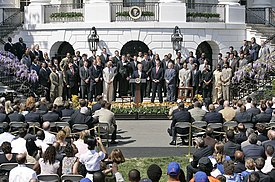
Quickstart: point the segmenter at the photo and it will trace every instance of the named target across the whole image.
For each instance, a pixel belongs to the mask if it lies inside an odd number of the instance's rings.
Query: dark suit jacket
[[[176,110],[173,112],[172,119],[171,127],[174,127],[177,122],[190,122],[191,124],[191,116],[190,112],[189,112],[186,110],[177,110],[176,112]]]
[[[10,122],[9,118],[8,117],[5,113],[0,113],[0,123],[5,122]]]
[[[255,108],[253,107],[249,109],[248,108],[247,112],[252,114],[252,117],[257,115],[261,113],[260,109],[259,108]]]
[[[96,112],[94,111],[99,110],[101,109],[101,104],[99,103],[95,103],[97,104],[92,105],[92,112]]]
[[[152,61],[147,61],[149,60],[146,61],[144,60],[141,62],[143,66],[143,69],[148,76],[152,76],[150,74],[153,67],[153,65]]]
[[[79,112],[75,112],[71,117],[71,126],[75,124],[87,124],[89,128],[93,127],[93,120],[92,116],[86,115],[83,114]]]
[[[75,111],[72,109],[68,109],[64,108],[66,109],[61,110],[61,117],[70,117]]]
[[[81,81],[80,79],[80,85],[83,86],[87,85],[89,84],[85,82],[86,79],[90,79],[89,70],[89,69],[88,67],[86,72],[84,67],[81,67],[79,71]]]
[[[152,67],[151,76],[151,80],[156,80],[154,79],[161,81],[159,82],[160,84],[163,79],[164,77],[164,72],[163,68],[159,67],[158,72],[156,72],[156,67],[154,67],[153,69]]]
[[[196,70],[196,74],[194,70],[191,70],[191,85],[194,87],[198,87],[201,81],[201,71],[200,70]]]
[[[265,112],[261,112],[261,113],[253,117],[252,122],[255,123],[269,123],[271,119],[272,116],[269,114]]]
[[[241,162],[236,162],[238,163],[235,163],[234,173],[240,173],[246,170],[245,164]]]
[[[193,162],[192,160],[191,165],[195,168],[197,168],[198,164],[200,158],[205,157],[211,156],[213,153],[213,147],[209,146],[205,146],[204,148],[200,148],[196,150],[193,154]]]
[[[272,114],[273,110],[273,109],[268,107],[266,110],[267,115],[268,114]]]
[[[38,64],[34,65],[33,63],[30,68],[31,70],[35,70],[37,74],[38,75],[39,75],[40,67]]]
[[[268,141],[269,140],[267,136],[261,133],[259,133],[257,137],[257,139],[261,142]]]
[[[268,145],[270,145],[274,147],[275,149],[275,140],[270,140],[263,142],[262,145],[265,149],[267,146]]]
[[[66,81],[67,85],[70,85],[70,88],[75,87],[79,86],[78,85],[78,73],[75,69],[74,71],[74,75],[70,69],[66,71]]]
[[[39,61],[43,61],[44,60],[43,53],[41,50],[37,50],[39,51],[34,51],[35,56],[38,56],[39,60]]]
[[[245,111],[246,112],[240,112],[236,114],[235,119],[238,123],[248,123],[252,121],[252,114]]]
[[[25,119],[24,115],[20,114],[19,113],[15,111],[15,112],[12,113],[8,115],[10,121],[15,122],[24,122],[25,120]]]
[[[205,114],[204,119],[207,123],[222,123],[223,121],[223,117],[221,113],[215,111],[213,112],[209,112]]]
[[[58,122],[59,120],[59,115],[55,112],[49,112],[47,113],[43,115],[42,114],[42,118],[43,122],[47,121],[52,122]]]
[[[28,122],[37,122],[41,123],[41,118],[39,114],[38,113],[30,112],[29,113],[25,115],[25,121]]]
[[[251,45],[250,49],[252,52],[251,57],[252,55],[252,58],[254,61],[258,59],[259,49],[260,51],[260,46],[256,43],[252,45]]]
[[[224,144],[224,149],[225,155],[227,155],[231,157],[231,159],[234,159],[234,155],[236,150],[241,150],[241,146],[238,144],[231,142],[233,141],[229,141]]]
[[[15,49],[13,44],[8,42],[6,44],[5,42],[4,49],[4,50],[12,53],[15,54]]]
[[[247,44],[246,46],[242,46],[240,47],[240,51],[246,52],[248,55],[249,51],[249,46]]]
[[[246,158],[250,157],[254,159],[254,160],[258,158],[259,157],[264,157],[265,154],[263,146],[260,146],[256,144],[252,144],[245,146],[243,149],[244,154]]]
[[[245,132],[242,131],[237,134],[235,136],[236,143],[240,144],[248,139],[247,138],[247,137]]]
[[[273,181],[275,181],[275,169],[273,169],[267,174],[270,176],[270,180]]]
[[[223,105],[219,105],[215,110],[217,112],[218,112],[223,109],[224,109]]]
[[[41,110],[47,112],[48,110],[47,105],[45,104],[41,104],[39,108],[39,110]],[[43,114],[45,114],[44,112]]]
[[[103,65],[104,65],[108,62],[109,58],[110,55],[108,53],[105,60],[105,58],[103,54],[101,54],[100,57],[101,60]]]
[[[176,81],[176,71],[173,69],[172,68],[170,72],[170,69],[167,69],[165,70],[164,79],[169,81],[169,83],[167,84],[171,85],[175,85]],[[168,83],[166,82],[165,82],[166,84]]]
[[[214,148],[214,147],[217,142],[218,141],[213,138],[212,137],[206,136],[207,137],[203,137],[205,138],[203,139],[205,143],[206,146],[210,146]]]
[[[102,71],[97,65],[95,70],[95,67],[92,65],[89,69],[89,73],[91,86],[96,84],[95,79],[95,78],[99,78],[102,77]]]
[[[261,171],[257,171],[256,173],[258,173],[260,177],[260,181],[258,182],[270,182],[271,180],[270,176],[266,174]]]
[[[41,68],[39,72],[39,80],[40,84],[46,87],[49,87],[49,75],[46,69]]]
[[[136,66],[134,61],[132,61],[130,62],[130,66],[131,70],[130,68],[130,73],[133,74],[133,72],[137,70],[137,66],[138,62],[136,62]]]
[[[25,52],[26,48],[26,44],[24,43],[17,42],[15,45],[15,47],[19,60],[23,57],[22,56]]]

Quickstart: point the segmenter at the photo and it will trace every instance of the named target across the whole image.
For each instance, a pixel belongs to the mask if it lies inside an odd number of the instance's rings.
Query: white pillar
[[[273,6],[272,5],[271,0],[254,0],[251,4],[251,8],[265,8]]]
[[[85,12],[84,18],[85,22],[111,22],[111,11],[110,4],[109,0],[86,0],[85,4],[85,8],[84,12]]]
[[[31,0],[31,2],[29,6],[25,7],[25,12],[24,10],[25,16],[25,24],[43,24],[44,22],[44,5],[46,5],[50,4],[51,0]]]
[[[219,4],[224,4],[225,6],[225,23],[243,24],[245,23],[245,6],[239,6],[241,5],[237,2],[240,0],[219,0]]]
[[[219,1],[219,4],[234,5],[240,5],[239,2],[239,0],[217,0]]]
[[[186,3],[182,3],[181,1],[175,0],[160,0],[159,3],[159,22],[186,22]]]

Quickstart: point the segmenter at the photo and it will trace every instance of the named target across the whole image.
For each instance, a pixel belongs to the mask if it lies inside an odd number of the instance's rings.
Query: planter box
[[[163,114],[139,114],[138,117],[139,120],[166,120],[168,119],[167,115]]]
[[[115,119],[118,120],[137,120],[138,118],[138,114],[137,113],[134,113],[130,114],[115,114]]]

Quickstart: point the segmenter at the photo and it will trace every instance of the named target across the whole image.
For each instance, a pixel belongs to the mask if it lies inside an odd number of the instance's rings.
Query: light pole
[[[88,39],[89,47],[90,51],[97,51],[97,49],[99,41],[99,36],[97,34],[96,28],[94,27],[92,27],[91,31],[90,29],[90,34],[88,35]]]
[[[178,26],[175,26],[173,34],[171,36],[171,41],[173,45],[173,50],[177,51],[176,52],[177,54],[179,50],[181,50],[182,45],[183,37],[180,30]]]

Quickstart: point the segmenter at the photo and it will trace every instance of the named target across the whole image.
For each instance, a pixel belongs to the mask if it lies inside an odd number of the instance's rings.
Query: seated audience
[[[235,119],[238,123],[250,123],[252,120],[252,114],[247,112],[246,109],[246,108],[243,104],[240,108],[240,111],[236,114]]]
[[[249,174],[250,174],[255,171],[255,163],[253,159],[252,158],[248,158],[245,160],[245,164],[246,170],[242,172],[241,173],[241,180],[243,181],[247,181]]]
[[[275,157],[272,157],[271,162],[272,166],[271,170],[268,174],[270,177],[271,181],[275,181]]]
[[[93,104],[92,107],[92,111],[93,113],[98,110],[102,108],[101,107],[103,100],[103,96],[102,95],[98,95],[96,98],[97,103]]]
[[[148,167],[147,171],[147,175],[149,179],[153,182],[159,182],[161,178],[162,174],[162,169],[156,164],[152,164]]]
[[[88,125],[89,128],[92,128],[93,126],[93,119],[91,115],[90,117],[90,112],[88,108],[85,106],[86,107],[81,107],[80,111],[76,111],[71,117],[71,120],[70,123],[72,127],[74,124],[84,124]]]
[[[240,173],[246,170],[244,162],[244,155],[242,151],[237,150],[234,155],[235,157],[235,161],[234,159],[235,165],[234,173]]]
[[[8,117],[11,122],[24,122],[25,120],[25,119],[24,115],[23,115],[19,113],[20,109],[19,106],[15,105],[13,108],[13,113],[9,114]]]
[[[270,145],[274,147],[275,149],[275,131],[271,129],[268,131],[267,137],[270,139],[262,143],[262,145],[265,149],[267,146],[268,145]]]
[[[271,114],[266,113],[267,106],[265,104],[261,104],[260,106],[261,110],[261,113],[256,115],[252,118],[252,121],[254,124],[259,123],[269,123],[271,119]]]
[[[42,120],[43,122],[47,121],[51,123],[57,122],[61,119],[59,119],[59,114],[55,112],[55,110],[53,104],[49,104],[48,107],[48,111],[47,113],[42,115]]]
[[[246,158],[249,157],[253,158],[254,160],[260,157],[264,157],[265,156],[264,151],[264,150],[263,146],[257,145],[257,135],[254,133],[253,133],[248,137],[249,143],[250,144],[246,146],[242,149]]]
[[[56,141],[56,138],[54,134],[50,133],[50,122],[46,121],[48,122],[44,122],[42,125],[43,130],[45,135],[45,139],[43,140],[46,144],[51,145]]]
[[[225,122],[230,121],[231,121],[235,118],[236,112],[232,107],[230,107],[229,101],[225,100],[227,101],[224,101],[224,109],[220,110],[219,112],[222,114],[223,118],[223,119]]]
[[[18,131],[18,138],[14,139],[11,143],[12,149],[12,153],[25,153],[27,152],[26,145],[26,140],[24,138],[27,132],[24,128],[20,128]]]
[[[40,159],[42,155],[42,151],[41,148],[40,148],[36,145],[34,140],[30,138],[26,140],[26,144],[27,154],[27,162],[30,163],[35,163]]]
[[[140,173],[137,169],[133,169],[131,170],[130,170],[128,174],[128,178],[129,182],[139,182],[141,178]]]
[[[206,146],[210,146],[214,148],[214,147],[217,142],[217,141],[213,136],[213,132],[214,130],[210,127],[208,126],[205,131],[205,135],[203,139]]]
[[[0,123],[7,122],[9,123],[10,121],[8,116],[5,112],[5,110],[4,106],[0,106]]]
[[[7,163],[16,163],[16,154],[14,153],[12,153],[11,143],[9,142],[4,142],[1,144],[1,148],[3,153],[0,154],[0,164]]]
[[[255,101],[254,100],[251,104],[251,108],[248,109],[247,107],[247,112],[252,114],[252,118],[253,117],[261,113],[261,111],[258,107],[257,109],[257,102]]]
[[[238,174],[234,173],[234,170],[235,166],[233,161],[231,160],[227,160],[223,162],[224,170],[224,175],[226,178],[226,182],[236,182],[240,181],[240,178]]]
[[[259,124],[256,124],[256,128],[258,133],[257,137],[258,141],[262,142],[261,143],[268,140],[267,133],[267,129],[265,128],[267,128],[266,124],[261,123],[257,123]]]
[[[71,116],[75,111],[71,108],[71,104],[67,101],[65,101],[64,104],[64,109],[61,110],[61,117],[71,117]]]
[[[0,144],[1,146],[3,142],[7,142],[11,143],[15,138],[15,136],[10,133],[10,125],[7,123],[3,123],[3,129],[4,133],[1,133],[0,136]]]
[[[62,161],[62,174],[77,174],[78,165],[79,165],[78,159],[75,155],[77,151],[77,150],[73,144],[68,143],[65,148],[64,150],[65,156]]]
[[[201,109],[202,106],[200,102],[198,101],[197,100],[194,104],[194,108],[193,108],[187,111],[191,112],[190,113],[192,118],[192,121],[203,121],[204,119],[204,117],[206,113],[205,111]]]
[[[258,173],[260,177],[260,182],[270,182],[270,176],[266,174],[263,172],[262,171],[263,168],[265,164],[265,162],[264,158],[257,158],[255,161],[256,174],[257,173]]]
[[[81,131],[79,134],[78,139],[72,143],[76,146],[76,147],[78,151],[78,152],[75,156],[79,158],[80,158],[80,156],[88,151],[88,146],[85,142],[84,144],[84,138],[89,136],[90,132],[88,131]]]
[[[40,131],[37,131],[35,143],[37,146],[37,147],[41,148],[43,153],[45,152],[49,145],[48,144],[44,142],[45,138],[45,134],[43,130],[38,130]]]
[[[209,112],[206,113],[204,118],[207,123],[221,123],[223,122],[223,118],[222,114],[215,110],[215,108],[213,104],[210,104],[209,107]]]
[[[226,130],[226,143],[224,145],[224,149],[225,155],[227,155],[232,159],[234,159],[234,155],[237,150],[241,150],[241,148],[239,144],[235,143],[235,141],[234,132],[232,130],[228,130],[227,132]]]
[[[243,142],[247,140],[246,131],[245,125],[243,123],[239,123],[237,126],[237,134],[235,136],[235,140],[237,144],[241,144]]]
[[[35,105],[31,105],[30,107],[30,111],[29,113],[25,115],[25,121],[28,122],[37,122],[41,123],[41,119],[40,114],[36,113],[36,110]]]
[[[272,163],[271,161],[274,154],[274,147],[270,145],[267,145],[265,149],[265,155],[266,157],[265,164],[262,170],[263,173],[269,173],[272,169],[273,168]]]

